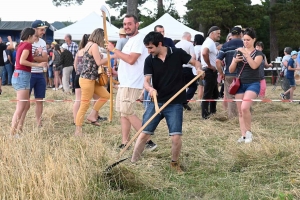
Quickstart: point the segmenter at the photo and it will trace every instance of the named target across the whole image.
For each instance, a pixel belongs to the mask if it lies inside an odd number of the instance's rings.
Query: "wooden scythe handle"
[[[112,122],[113,114],[113,82],[112,75],[110,77],[110,109],[109,122]],[[102,12],[103,18],[103,23],[104,35],[105,43],[108,43],[107,26],[106,25],[106,14],[103,10]],[[110,59],[110,53],[107,49],[107,56],[108,64],[107,62],[108,69],[110,72],[112,74],[112,71]]]
[[[148,121],[142,126],[132,138],[121,151],[119,154],[119,159],[122,155],[128,148],[139,135],[150,122],[169,104],[181,93],[195,81],[201,77],[204,73],[204,71],[201,71],[203,72],[199,74],[182,88],[166,102],[162,107],[158,109]]]

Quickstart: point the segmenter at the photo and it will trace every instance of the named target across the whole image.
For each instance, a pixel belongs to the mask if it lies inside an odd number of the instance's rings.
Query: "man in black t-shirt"
[[[7,37],[10,45],[8,47],[6,44],[2,43],[2,39],[0,36],[0,95],[2,92],[2,88],[1,90],[2,82],[2,73],[4,68],[5,62],[4,64],[3,51],[7,49],[11,49],[15,48],[13,46],[13,42],[11,38],[11,36],[9,36]]]
[[[182,49],[180,49],[163,46],[163,35],[157,32],[149,32],[144,39],[144,43],[147,48],[150,55],[146,58],[144,66],[144,76],[145,74],[144,85],[145,89],[149,92],[151,98],[156,91],[157,96],[158,106],[160,107],[165,103],[184,86],[184,81],[182,71],[182,65],[190,63],[201,73],[201,66],[200,62],[194,59]],[[136,142],[131,162],[137,162],[144,149],[146,142],[154,132],[160,121],[164,118],[166,119],[169,130],[169,134],[172,138],[172,155],[171,168],[178,172],[182,172],[178,161],[181,149],[182,142],[181,141],[182,130],[183,110],[182,103],[186,102],[186,93],[185,89],[181,94],[176,97],[167,107],[148,124],[139,136]],[[154,103],[150,102],[143,116],[143,125],[152,117],[155,112],[155,108]],[[152,77],[152,86],[150,81]]]

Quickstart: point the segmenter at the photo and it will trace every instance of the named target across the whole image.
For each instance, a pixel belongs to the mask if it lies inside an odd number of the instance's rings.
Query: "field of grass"
[[[5,101],[16,98],[15,91],[10,87],[5,86],[0,97],[0,199],[222,199],[235,200],[250,199],[300,199],[300,107],[299,103],[284,103],[280,102],[266,103],[259,102],[254,105],[252,129],[254,139],[251,144],[236,144],[236,140],[241,136],[237,119],[228,120],[223,118],[227,115],[219,102],[217,115],[208,120],[202,120],[200,113],[200,103],[191,103],[192,111],[185,111],[183,128],[184,134],[181,161],[185,173],[180,176],[169,169],[171,143],[165,121],[161,122],[153,139],[159,147],[153,152],[146,152],[137,164],[133,165],[126,161],[116,167],[109,173],[103,173],[104,169],[116,160],[119,152],[118,146],[121,140],[119,119],[116,112],[112,123],[104,122],[100,128],[86,124],[83,128],[86,137],[78,138],[73,136],[72,102],[45,102],[42,128],[36,128],[33,103],[28,113],[22,138],[12,140],[8,138],[10,123],[15,107],[15,102]],[[66,96],[60,91],[47,90],[47,99],[73,99],[75,96]],[[278,99],[280,91],[279,86],[274,93],[268,85],[267,92],[267,98]],[[109,108],[108,102],[101,111],[101,116],[108,116]],[[137,108],[137,113],[141,117],[144,109],[140,103]],[[133,150],[132,146],[125,154],[130,155]],[[296,95],[294,99],[300,99],[299,93],[296,89]],[[132,136],[136,132],[132,129]]]

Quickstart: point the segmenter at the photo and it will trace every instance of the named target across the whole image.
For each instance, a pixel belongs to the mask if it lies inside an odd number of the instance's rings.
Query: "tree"
[[[82,4],[84,0],[52,0],[53,4],[56,6],[61,6],[63,5],[68,6],[74,4],[82,5],[80,4]]]

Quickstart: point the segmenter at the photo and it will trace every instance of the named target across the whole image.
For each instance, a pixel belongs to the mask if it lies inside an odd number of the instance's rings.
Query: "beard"
[[[136,29],[136,27],[132,29],[131,32],[128,33],[126,32],[127,37],[128,36],[133,36],[136,32],[137,27]]]

